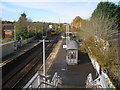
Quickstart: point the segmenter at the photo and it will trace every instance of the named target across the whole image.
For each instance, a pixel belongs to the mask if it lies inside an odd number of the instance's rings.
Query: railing
[[[87,78],[86,83],[86,88],[94,88],[92,87],[101,88],[109,88],[109,86],[106,82],[106,79],[100,75],[98,78],[93,81],[92,78],[92,77],[91,73],[90,73]]]
[[[57,72],[56,72],[53,77],[50,83],[50,80],[45,76],[37,73],[25,86],[24,89],[26,88],[30,89],[35,88],[56,88],[62,86],[62,78],[59,76],[58,76]]]
[[[47,88],[51,88],[50,87],[56,88],[57,87],[52,84],[48,82],[41,82],[39,86],[38,87],[38,88],[42,88],[42,86],[47,85],[46,89]]]
[[[47,80],[42,82],[41,82],[39,86],[39,88],[45,88],[43,87],[48,88],[55,88],[63,86],[62,85],[62,78],[59,76],[58,75],[56,71],[51,81],[50,83],[50,80],[45,79]],[[43,77],[43,79],[44,79],[44,78]]]
[[[90,88],[97,87],[100,83],[99,84],[100,78],[99,77],[93,81],[94,80],[91,80],[89,79],[93,77],[88,77],[87,76],[86,87],[86,88]],[[88,75],[90,76],[90,74]]]
[[[61,87],[62,83],[62,79],[59,75],[58,77],[58,73],[56,71],[52,79],[51,83],[53,83],[53,85],[57,86],[58,88],[60,84]]]

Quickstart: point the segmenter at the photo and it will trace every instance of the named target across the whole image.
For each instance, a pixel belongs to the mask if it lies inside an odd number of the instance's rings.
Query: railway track
[[[13,71],[15,71],[13,70],[17,67],[19,67],[19,68],[25,64],[29,62],[29,59],[28,58],[31,53],[35,54],[33,55],[32,56],[34,57],[36,53],[37,55],[37,52],[36,51],[40,48],[42,48],[42,44],[41,43],[39,44],[30,50],[19,56],[14,59],[10,62],[3,66],[2,67],[2,74],[4,75],[3,78],[7,76],[7,74]],[[2,82],[3,82],[4,84],[5,80],[4,78]],[[27,61],[27,59],[28,59],[28,60]],[[22,64],[23,64],[23,65],[22,65]]]
[[[14,75],[26,65],[33,59],[35,58],[37,54],[41,52],[42,48],[42,44],[41,44],[37,46],[33,49],[29,51],[20,57],[19,57],[16,59],[14,59],[16,60],[9,63],[2,68],[3,75],[2,79],[3,77],[2,82],[3,86],[8,80],[9,79]]]
[[[19,81],[21,82],[25,82],[23,83],[17,83],[15,87],[13,88],[23,88],[28,81],[32,78],[42,65],[42,58],[41,56],[39,61],[38,59],[38,62],[35,64],[33,68],[31,68],[31,70],[25,75],[26,76]],[[47,50],[48,51],[49,49],[49,52],[46,53],[46,59],[48,57],[55,45],[55,44],[51,45]],[[42,54],[43,54],[43,53],[42,52]],[[30,75],[30,76],[29,77],[29,75]]]
[[[8,79],[4,82],[2,87],[3,89],[6,88],[22,88],[30,79],[37,71],[39,66],[40,67],[42,64],[42,48],[41,48],[37,51],[36,52],[33,56],[29,56],[29,58],[27,58],[29,62],[28,61],[25,65],[24,64],[22,68],[17,71]],[[46,50],[47,54],[46,52],[46,59],[47,57],[50,53],[54,47],[56,43],[52,44],[47,43],[46,46]]]

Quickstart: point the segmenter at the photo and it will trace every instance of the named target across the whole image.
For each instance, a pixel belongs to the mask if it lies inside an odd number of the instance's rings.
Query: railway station
[[[43,36],[43,40],[36,40],[14,52],[18,54],[12,54],[4,58],[4,61],[0,64],[3,69],[3,75],[4,73],[3,80],[3,88],[19,88],[26,89],[31,88],[29,89],[40,88],[109,88],[109,84],[105,83],[108,81],[107,76],[103,76],[107,74],[104,74],[101,70],[100,72],[100,67],[89,55],[84,53],[80,51],[80,40],[78,40],[74,37],[72,36],[76,36],[76,33],[72,33],[70,37],[71,32],[69,32],[69,28],[70,27],[66,26],[66,37],[64,38],[59,34],[52,36],[50,35],[48,40],[44,37]],[[24,62],[22,61],[25,60]],[[17,67],[15,66],[18,65]]]
[[[119,57],[120,43],[118,43],[120,34],[120,12],[119,14],[120,7],[120,3],[116,0],[98,0],[94,1],[74,0],[57,0],[59,1],[51,0],[52,1],[44,0],[18,0],[15,2],[6,0],[2,0],[0,6],[3,10],[2,11],[2,17],[0,17],[1,24],[0,41],[0,76],[0,89],[12,89],[31,90],[36,89],[40,90],[45,89],[96,89],[100,90],[107,89],[111,89],[120,90],[120,59]]]
[[[48,56],[48,60],[44,61],[43,62],[43,64],[39,71],[35,74],[32,78],[23,88],[58,88],[109,88],[109,86],[106,82],[107,80],[105,76],[100,75],[101,71],[97,71],[93,65],[91,60],[89,56],[88,55],[84,53],[77,49],[79,48],[79,47],[75,40],[71,40],[68,33],[68,37],[66,37],[66,40],[60,40],[58,43],[57,47],[54,48],[52,53],[56,53],[54,58],[50,61],[51,57],[49,58]],[[45,58],[42,59],[44,60]],[[80,43],[79,41],[78,43]],[[44,57],[44,55],[42,56]],[[66,45],[68,46],[65,46]],[[69,46],[70,45],[72,46]]]

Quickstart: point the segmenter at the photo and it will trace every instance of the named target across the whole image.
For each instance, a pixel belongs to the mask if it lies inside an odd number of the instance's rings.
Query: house
[[[14,25],[12,24],[2,24],[2,37],[4,38],[8,37],[12,37],[12,35],[14,31]]]

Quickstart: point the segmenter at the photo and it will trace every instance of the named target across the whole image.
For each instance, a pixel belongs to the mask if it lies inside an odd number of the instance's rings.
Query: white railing
[[[50,81],[47,77],[40,74],[36,73],[32,79],[25,85],[23,89],[27,89],[38,88],[54,88],[61,87],[62,83],[62,78],[59,76],[58,75],[56,71],[51,81],[50,83]]]
[[[103,76],[99,75],[99,77],[97,79],[93,80],[92,78],[92,74],[90,73],[87,78],[86,83],[86,88],[95,88],[93,87],[100,88],[109,88],[109,85],[108,85],[106,80]]]
[[[97,88],[99,84],[99,80],[100,78],[99,77],[93,81],[92,74],[90,73],[87,78],[86,83],[86,88],[92,88],[96,86]]]
[[[62,79],[57,73],[56,71],[51,81],[50,83],[50,80],[49,80],[46,78],[45,82],[43,77],[43,82],[41,82],[38,88],[54,88],[61,87],[62,83]]]
[[[111,81],[108,75],[106,75],[108,74],[104,72],[102,68],[101,74],[102,72],[101,77],[101,82],[105,82],[103,86],[104,87],[115,88],[115,87]],[[89,57],[93,66],[96,70],[99,75],[100,73],[100,66],[95,57],[93,58],[89,53]]]
[[[52,82],[54,86],[58,87],[62,85],[62,79],[58,74],[56,71],[52,79],[51,84]]]

